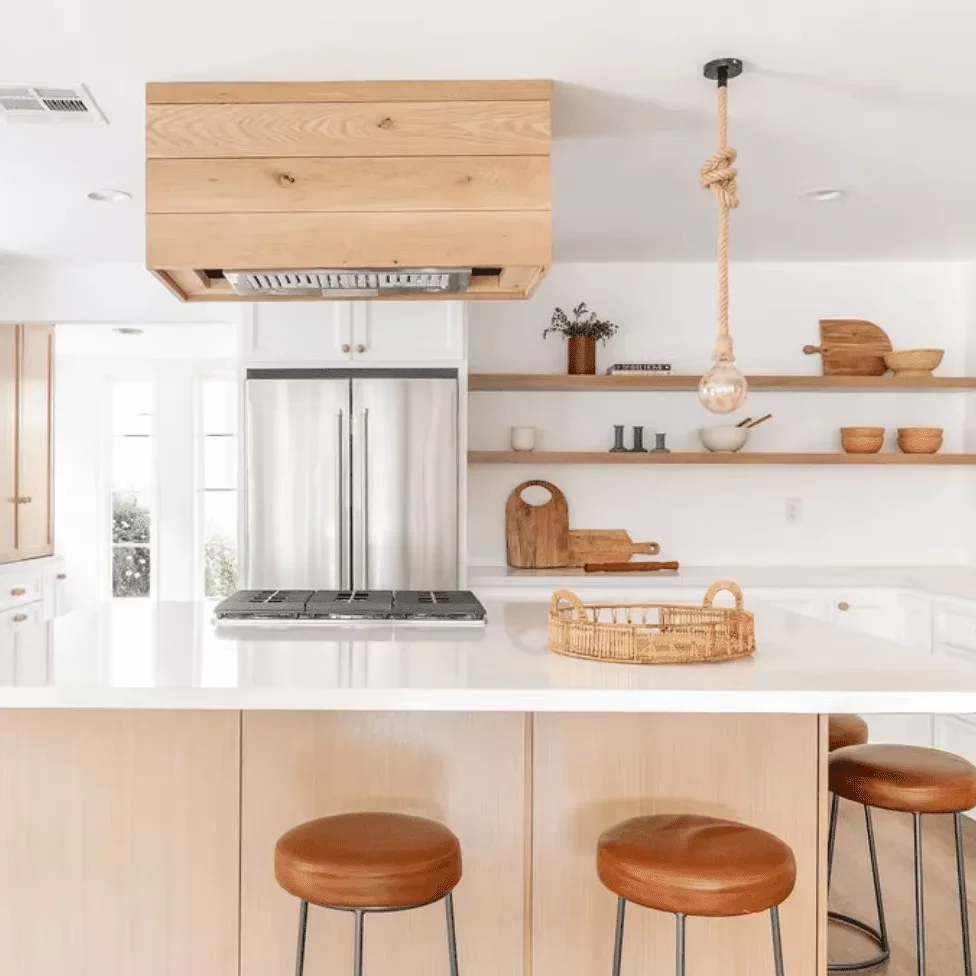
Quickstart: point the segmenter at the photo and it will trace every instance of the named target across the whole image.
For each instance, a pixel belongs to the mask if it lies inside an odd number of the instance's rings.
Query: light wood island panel
[[[0,974],[17,976],[236,976],[238,963],[239,753],[239,712],[12,710],[0,712]]]
[[[444,822],[458,835],[462,847],[463,877],[455,898],[460,969],[464,976],[516,976],[524,971],[525,950],[526,798],[525,781],[528,718],[522,714],[460,713],[248,712],[243,715],[241,976],[288,973],[294,963],[299,901],[278,888],[272,872],[275,840],[291,826],[317,817],[358,810],[387,810],[424,816]],[[403,976],[448,976],[448,960],[444,905],[439,903],[410,912],[366,916],[364,966],[367,973]],[[352,973],[353,921],[350,914],[312,908],[309,913],[306,973]]]
[[[597,839],[605,827],[640,814],[692,812],[742,821],[771,831],[792,846],[799,867],[797,888],[781,909],[786,972],[791,976],[820,976],[824,971],[818,925],[821,878],[818,853],[827,808],[819,801],[821,742],[817,716],[540,714],[535,717],[533,905],[534,976],[590,976],[611,971],[616,898],[599,883],[595,869]],[[688,974],[746,976],[773,972],[769,914],[730,919],[687,919],[687,964]],[[632,975],[674,972],[675,917],[628,905],[623,970]]]

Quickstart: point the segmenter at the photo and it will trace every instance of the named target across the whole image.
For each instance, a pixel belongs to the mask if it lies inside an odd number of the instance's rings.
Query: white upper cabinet
[[[352,316],[349,302],[323,302],[283,301],[256,303],[252,306],[252,315],[245,318],[242,352],[245,364],[250,365],[272,364],[292,366],[344,363],[350,361],[352,346]]]
[[[465,304],[461,302],[412,300],[400,302],[355,302],[352,309],[353,357],[370,365],[427,364],[456,363],[465,359]]]
[[[245,323],[242,347],[245,365],[315,366],[319,365],[410,366],[437,365],[462,362],[465,354],[465,306],[463,302],[414,300],[401,302],[273,302],[255,303],[249,322]]]

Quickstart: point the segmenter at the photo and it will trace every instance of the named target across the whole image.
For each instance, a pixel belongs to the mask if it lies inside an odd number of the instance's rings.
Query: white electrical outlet
[[[798,498],[786,498],[785,511],[786,521],[789,523],[797,523],[802,521],[803,513],[803,504],[802,499]]]

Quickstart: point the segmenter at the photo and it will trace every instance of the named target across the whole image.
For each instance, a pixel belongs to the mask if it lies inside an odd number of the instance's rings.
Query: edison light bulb
[[[747,380],[736,368],[734,358],[718,358],[702,378],[699,384],[699,400],[704,407],[711,412],[721,414],[730,413],[742,406],[746,399],[748,388]]]

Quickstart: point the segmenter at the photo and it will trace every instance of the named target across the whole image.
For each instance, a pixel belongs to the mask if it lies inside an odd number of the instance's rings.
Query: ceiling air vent
[[[91,122],[106,123],[106,119],[85,86],[81,85],[70,87],[47,87],[24,85],[0,85],[0,117],[11,122],[68,123]]]

